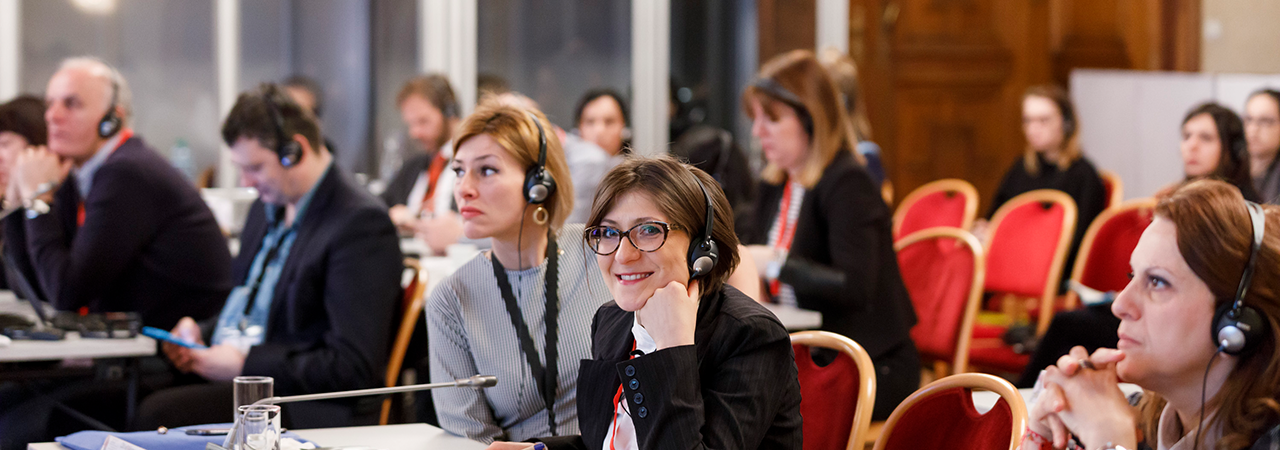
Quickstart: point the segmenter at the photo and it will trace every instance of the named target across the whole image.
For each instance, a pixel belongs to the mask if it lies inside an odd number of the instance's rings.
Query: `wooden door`
[[[1110,0],[850,0],[850,52],[859,65],[863,93],[872,127],[872,137],[884,150],[885,166],[899,198],[926,182],[944,178],[961,178],[974,184],[982,195],[984,212],[1006,169],[1019,158],[1025,145],[1020,128],[1020,99],[1027,86],[1046,83],[1068,84],[1070,70],[1083,67],[1166,70],[1198,70],[1199,0],[1138,0],[1119,2]]]

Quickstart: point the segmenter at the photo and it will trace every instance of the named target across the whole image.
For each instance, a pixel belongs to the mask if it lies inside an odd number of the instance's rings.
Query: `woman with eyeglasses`
[[[665,157],[629,159],[605,175],[596,194],[585,236],[614,300],[598,309],[592,327],[592,358],[582,361],[577,396],[581,435],[540,438],[548,448],[632,449],[665,448],[801,449],[800,389],[789,336],[781,323],[767,309],[724,282],[740,260],[730,207],[719,185],[704,172]],[[528,443],[499,443],[491,449],[528,449]]]
[[[588,251],[582,240],[582,226],[562,224],[572,208],[573,188],[561,144],[540,112],[495,102],[482,104],[462,125],[451,167],[457,176],[454,194],[467,238],[492,240],[492,250],[469,261],[432,291],[426,308],[432,382],[444,382],[479,374],[497,376],[498,386],[486,389],[447,389],[434,391],[433,399],[442,429],[483,442],[579,433],[576,400],[579,361],[590,356],[591,317],[609,295],[598,273],[588,268]]]

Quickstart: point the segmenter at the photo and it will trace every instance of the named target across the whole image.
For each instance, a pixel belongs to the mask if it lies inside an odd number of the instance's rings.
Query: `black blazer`
[[[386,206],[405,205],[410,194],[420,174],[428,169],[435,154],[428,154],[417,153],[416,155],[406,160],[387,185],[380,197]]]
[[[230,255],[226,241],[212,214],[192,184],[138,137],[132,137],[115,150],[96,171],[88,198],[84,200],[85,226],[76,227],[79,198],[74,177],[68,177],[56,194],[50,213],[26,220],[19,212],[8,219],[24,221],[25,250],[19,257],[29,259],[41,290],[59,310],[73,310],[87,305],[91,311],[139,311],[145,324],[167,330],[185,316],[201,319],[217,315],[231,288]]]
[[[343,171],[333,164],[320,182],[298,226],[297,233],[274,293],[263,343],[250,348],[241,374],[273,377],[275,395],[291,395],[377,387],[382,385],[392,334],[398,329],[400,282],[403,265],[397,234],[382,204],[355,184]],[[238,285],[244,285],[254,257],[259,251],[268,226],[262,201],[254,203],[242,235],[243,246],[234,263],[233,274]],[[289,413],[295,427],[331,426],[351,423],[335,423],[323,413],[312,416],[303,408],[325,402],[298,403]]]
[[[801,396],[791,343],[785,328],[772,313],[733,287],[726,286],[722,291],[704,296],[699,305],[694,345],[665,349],[633,359],[628,358],[635,342],[631,330],[635,315],[610,302],[599,308],[593,322],[593,359],[581,361],[577,399],[581,435],[541,439],[551,448],[599,449],[613,421],[613,399],[621,383],[641,449],[676,448],[777,449],[800,449],[802,445]]]
[[[841,152],[827,167],[816,185],[805,192],[789,256],[781,268],[779,279],[793,287],[799,307],[819,311],[823,316],[822,330],[834,332],[850,338],[862,345],[874,360],[910,340],[909,330],[917,322],[914,309],[900,275],[891,233],[891,214],[867,172],[857,164],[850,152]],[[744,241],[753,244],[767,244],[769,230],[776,218],[785,186],[762,183],[751,231]]]

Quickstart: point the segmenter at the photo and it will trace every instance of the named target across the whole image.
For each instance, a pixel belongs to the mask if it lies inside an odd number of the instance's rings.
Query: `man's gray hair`
[[[85,70],[94,76],[100,77],[109,84],[109,89],[114,91],[115,102],[112,106],[122,110],[120,118],[124,127],[130,126],[132,111],[132,95],[128,84],[120,72],[100,58],[89,56],[81,56],[64,59],[59,67],[59,71],[70,69],[76,69]],[[113,93],[111,90],[107,92],[109,103]]]

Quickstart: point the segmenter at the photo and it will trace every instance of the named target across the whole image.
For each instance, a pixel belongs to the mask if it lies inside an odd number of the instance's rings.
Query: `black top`
[[[297,235],[276,284],[263,342],[251,348],[244,362],[242,375],[273,376],[276,395],[293,395],[378,387],[383,384],[385,367],[400,314],[400,280],[403,264],[396,231],[381,203],[358,186],[346,173],[333,164],[314,192],[307,210],[296,228]],[[257,201],[252,207],[242,235],[243,246],[234,262],[233,274],[235,282],[243,286],[268,228],[264,203]],[[338,426],[308,411],[310,403],[295,404],[289,412],[296,427]],[[206,343],[212,330],[212,322],[204,324]]]
[[[8,219],[24,221],[23,238],[9,233],[10,244],[25,240],[25,248],[14,247],[18,259],[27,258],[35,272],[34,282],[53,305],[62,310],[73,310],[87,305],[93,312],[138,311],[145,325],[170,330],[184,316],[202,319],[216,316],[231,288],[230,255],[227,242],[208,207],[190,182],[138,137],[130,138],[115,150],[96,171],[88,197],[84,202],[85,225],[76,227],[80,199],[74,178],[68,177],[57,192],[50,212],[29,220],[17,212]]]
[[[577,405],[581,435],[541,439],[551,448],[600,449],[613,421],[615,406],[613,399],[621,385],[640,449],[679,448],[800,449],[802,445],[801,394],[789,335],[779,320],[767,309],[727,284],[721,291],[704,296],[699,303],[694,344],[664,349],[632,359],[634,314],[610,302],[599,308],[592,323],[593,359],[583,360],[579,374]]]
[[[828,165],[817,184],[805,192],[789,256],[781,268],[779,279],[793,287],[799,307],[818,311],[823,315],[822,330],[834,332],[850,338],[862,345],[874,360],[905,344],[911,345],[909,331],[917,320],[909,295],[901,279],[891,233],[891,214],[866,170],[857,164],[851,153],[842,152]],[[749,244],[766,244],[769,230],[776,218],[785,186],[761,183],[751,230],[744,230],[744,241]]]
[[[1088,159],[1082,156],[1064,170],[1049,162],[1037,153],[1040,166],[1040,175],[1032,175],[1027,172],[1022,158],[1018,158],[1007,171],[994,197],[986,217],[991,218],[999,207],[1017,195],[1034,190],[1043,189],[1051,189],[1061,191],[1069,195],[1077,205],[1077,222],[1071,245],[1063,267],[1062,275],[1063,279],[1070,277],[1081,241],[1090,224],[1106,207],[1107,197],[1104,185],[1096,169]]]

